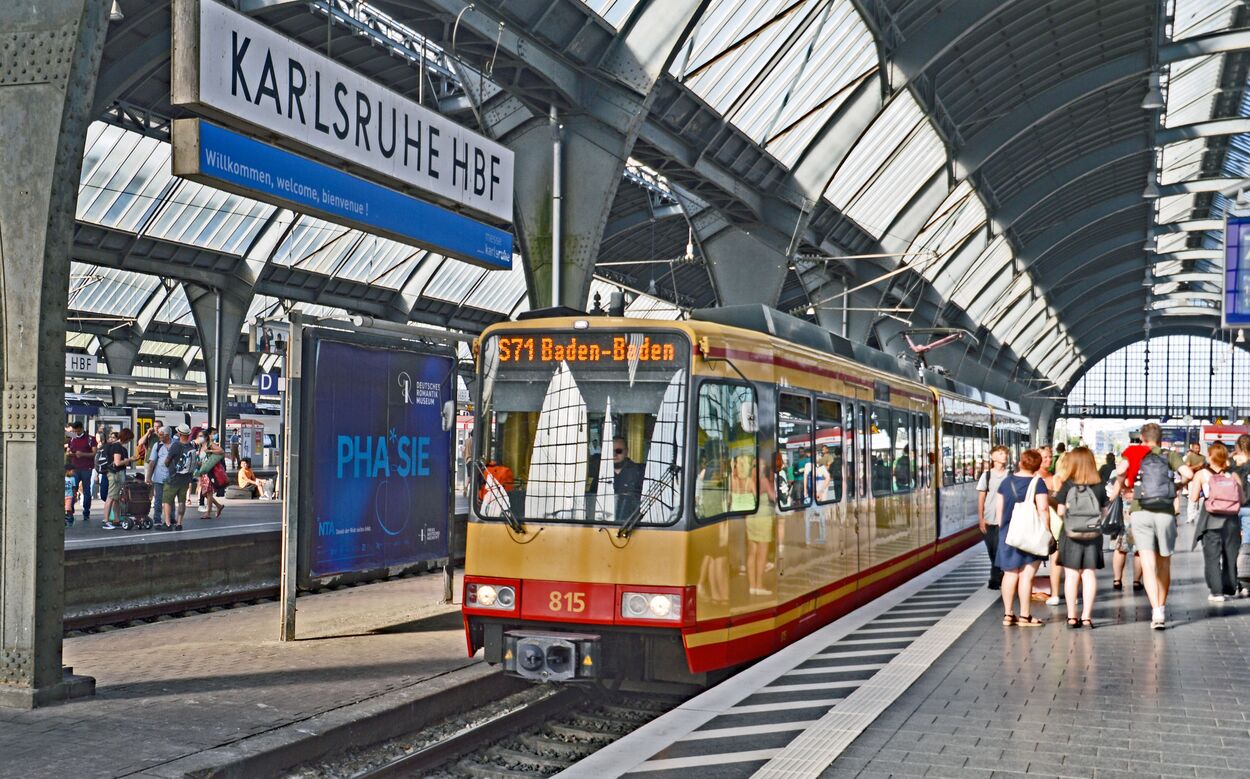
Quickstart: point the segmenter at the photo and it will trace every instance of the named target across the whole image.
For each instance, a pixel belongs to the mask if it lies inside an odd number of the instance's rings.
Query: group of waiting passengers
[[[1250,534],[1250,435],[1240,435],[1232,452],[1221,442],[1212,443],[1205,458],[1196,443],[1185,457],[1161,447],[1161,428],[1153,422],[1142,427],[1139,441],[1123,450],[1118,463],[1112,454],[1100,469],[1091,450],[1082,446],[1064,454],[1061,443],[1057,460],[1048,446],[1023,452],[1013,473],[1008,468],[1009,449],[1002,445],[991,450],[992,466],[978,481],[980,527],[992,565],[989,588],[1001,589],[1005,626],[1037,627],[1046,623],[1031,614],[1034,579],[1042,562],[1049,562],[1051,587],[1047,605],[1060,605],[1060,567],[1064,573],[1063,594],[1069,628],[1093,628],[1092,612],[1096,591],[1096,570],[1103,568],[1103,531],[1114,536],[1113,588],[1120,591],[1127,557],[1137,555],[1135,589],[1144,589],[1152,608],[1151,628],[1166,628],[1166,606],[1171,580],[1171,560],[1176,544],[1180,493],[1188,485],[1189,521],[1195,524],[1194,544],[1202,543],[1210,602],[1218,603],[1248,592],[1238,588],[1237,555],[1244,534]],[[1047,522],[1053,539],[1048,555],[1031,545],[1027,551],[1007,543],[1014,515],[1023,523]],[[1129,522],[1118,520],[1126,504]]]
[[[123,492],[131,467],[142,460],[142,481],[151,485],[150,516],[155,525],[169,531],[182,531],[187,501],[197,494],[200,513],[220,518],[225,505],[220,501],[229,482],[225,466],[226,457],[216,428],[191,428],[184,424],[171,429],[158,420],[137,443],[130,429],[110,430],[102,429],[95,437],[86,432],[81,422],[75,421],[66,428],[64,494],[66,527],[74,524],[76,506],[81,499],[83,525],[90,521],[93,494],[104,500],[104,520],[100,526],[106,530],[118,529],[123,512],[132,512],[133,506],[123,506]],[[271,482],[256,477],[250,459],[234,456],[237,485],[255,498],[272,498]],[[135,442],[133,455],[130,447]]]

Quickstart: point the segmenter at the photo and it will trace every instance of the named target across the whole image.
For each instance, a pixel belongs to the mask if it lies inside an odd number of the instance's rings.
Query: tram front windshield
[[[480,356],[481,401],[477,410],[474,493],[476,511],[480,517],[626,525],[668,525],[680,518],[688,383],[689,343],[683,334],[663,331],[621,332],[568,331],[494,335],[484,342]]]

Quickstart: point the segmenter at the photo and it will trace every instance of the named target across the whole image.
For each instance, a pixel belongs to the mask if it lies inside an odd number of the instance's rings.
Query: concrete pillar
[[[596,258],[609,212],[624,171],[624,163],[633,142],[624,135],[586,117],[570,117],[567,122],[562,120],[562,163],[563,171],[562,221],[561,305],[585,308]],[[534,307],[552,306],[553,129],[548,118],[533,119],[507,142],[516,155],[515,196],[515,217],[527,264],[531,302]]]
[[[192,312],[203,353],[207,383],[210,426],[221,428],[225,423],[231,369],[252,297],[251,290],[242,293],[229,289],[212,289],[191,283],[185,283],[184,287]],[[218,340],[219,326],[221,335]]]
[[[61,479],[64,379],[63,355],[70,248],[86,130],[105,36],[109,4],[103,0],[43,0],[37,2],[0,2],[0,189],[0,312],[3,421],[0,436],[0,705],[27,708],[94,691],[94,680],[72,676],[62,666],[63,558],[64,535]]]
[[[109,373],[116,375],[128,376],[132,374],[140,346],[138,339],[116,339],[100,338],[101,348]],[[111,390],[113,403],[116,407],[125,405],[128,397],[128,388],[114,386]]]

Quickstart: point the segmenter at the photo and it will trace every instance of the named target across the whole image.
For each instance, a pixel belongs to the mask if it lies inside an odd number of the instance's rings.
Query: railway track
[[[551,776],[640,727],[680,703],[680,697],[651,694],[609,693],[598,688],[566,687],[544,698],[481,723],[387,763],[357,774],[357,779],[377,779],[382,777],[434,776],[458,779],[533,779]]]

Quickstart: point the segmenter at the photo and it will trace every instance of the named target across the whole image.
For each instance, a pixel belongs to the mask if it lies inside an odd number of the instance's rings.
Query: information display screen
[[[1250,216],[1237,216],[1231,215],[1227,217],[1225,236],[1225,259],[1222,314],[1224,327],[1243,327],[1250,326]]]
[[[443,404],[453,399],[454,360],[449,354],[424,353],[316,338],[307,352],[312,360],[311,381],[303,405],[305,423],[301,455],[306,459],[306,508],[300,520],[306,530],[308,575],[313,578],[439,559],[448,556],[449,502],[451,498],[450,435],[443,425]]]
[[[683,336],[673,333],[636,333],[621,334],[576,332],[572,333],[551,333],[497,336],[500,363],[528,365],[557,364],[561,362],[621,366],[638,363],[661,364],[677,364],[685,359],[687,341]]]

